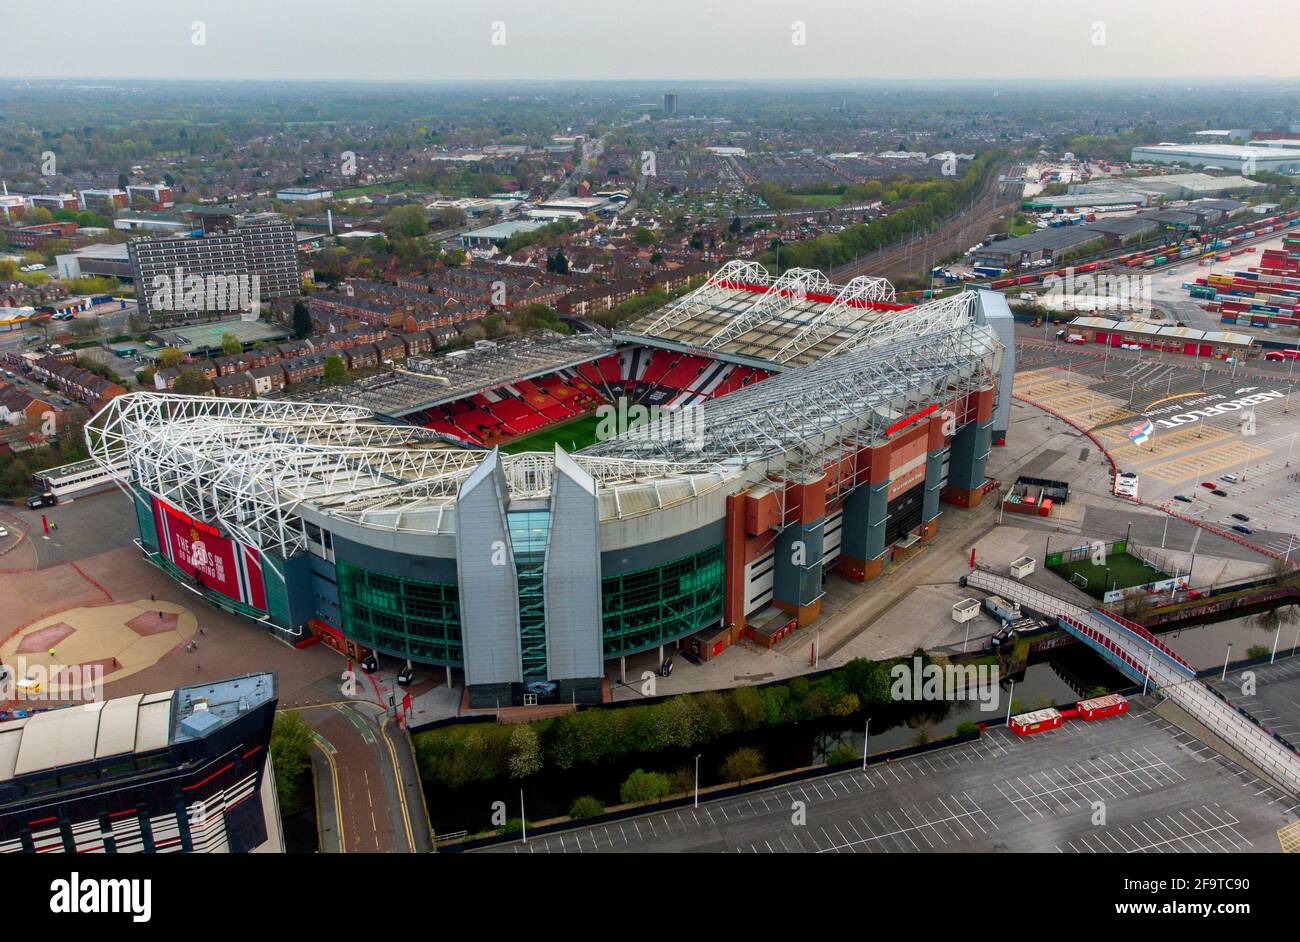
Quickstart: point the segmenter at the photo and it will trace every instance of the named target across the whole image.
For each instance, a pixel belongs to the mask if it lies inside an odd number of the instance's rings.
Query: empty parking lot
[[[1276,789],[1136,702],[1128,715],[1089,723],[1071,722],[1054,731],[1019,739],[1002,727],[985,733],[979,741],[917,757],[829,775],[741,796],[545,835],[484,849],[491,852],[524,853],[654,852],[809,853],[907,853],[1011,850],[1068,853],[1144,853],[1277,852],[1279,829],[1297,820],[1297,799]]]

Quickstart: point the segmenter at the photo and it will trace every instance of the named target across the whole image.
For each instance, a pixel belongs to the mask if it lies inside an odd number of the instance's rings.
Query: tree
[[[524,778],[541,770],[543,762],[539,740],[537,734],[530,725],[525,723],[516,725],[510,737],[510,744],[511,755],[509,761],[510,774],[514,778]]]
[[[182,351],[173,347],[168,347],[160,351],[158,357],[158,363],[161,368],[167,369],[179,366],[186,358],[186,354]]]
[[[331,354],[325,360],[322,381],[324,385],[331,386],[343,384],[348,380],[347,369],[341,356],[337,354]]]
[[[222,334],[220,340],[222,350],[224,354],[231,356],[241,353],[243,348],[242,344],[235,335],[227,332]]]
[[[71,322],[71,329],[73,336],[80,340],[90,339],[98,335],[100,328],[98,315],[91,314],[77,317]]]
[[[178,393],[190,395],[199,395],[211,393],[213,389],[212,381],[198,369],[186,368],[179,373],[173,386],[173,390]]]
[[[757,777],[763,774],[765,770],[765,764],[762,754],[758,749],[751,747],[742,747],[733,752],[724,760],[721,770],[722,777],[727,781],[743,781]]]
[[[547,259],[546,270],[549,272],[561,274],[568,274],[570,269],[569,262],[564,253],[562,248],[557,248],[555,255]]]
[[[150,325],[148,319],[136,308],[134,312],[128,316],[126,323],[126,328],[129,333],[136,336],[142,335],[147,333]]]
[[[296,711],[291,710],[275,715],[270,742],[270,750],[282,814],[291,814],[301,806],[301,798],[310,782],[310,752],[314,739],[311,729]]]
[[[294,301],[292,317],[292,327],[295,338],[302,339],[310,335],[312,331],[312,324],[309,306],[304,300]]]
[[[631,236],[633,243],[640,247],[646,247],[656,244],[658,240],[651,230],[643,226],[638,226],[633,229]]]
[[[422,208],[416,205],[399,206],[389,212],[382,218],[382,225],[386,234],[391,238],[397,236],[416,237],[424,235],[428,232],[428,222]]]
[[[55,220],[50,210],[43,207],[30,207],[25,210],[22,219],[23,226],[30,225],[46,224]]]
[[[660,800],[670,794],[670,784],[667,777],[661,773],[647,772],[637,768],[627,779],[620,788],[620,797],[623,803],[642,803]]]

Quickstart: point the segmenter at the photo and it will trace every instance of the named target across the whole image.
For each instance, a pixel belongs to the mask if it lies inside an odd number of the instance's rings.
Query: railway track
[[[909,274],[924,274],[926,269],[937,264],[939,259],[955,251],[962,252],[992,230],[997,221],[1021,200],[1021,184],[1000,184],[997,177],[1006,167],[999,167],[988,179],[970,208],[947,221],[936,231],[923,234],[907,242],[887,247],[832,270],[829,274],[833,281],[841,283],[859,275],[893,278]]]

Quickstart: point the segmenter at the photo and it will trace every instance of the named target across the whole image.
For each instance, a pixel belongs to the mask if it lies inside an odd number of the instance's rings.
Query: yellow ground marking
[[[1277,835],[1282,853],[1300,853],[1300,821],[1296,821],[1277,830]]]
[[[1081,384],[1068,382],[1063,380],[1046,380],[1024,388],[1016,387],[1015,392],[1027,398],[1037,401],[1048,401],[1058,397],[1076,394],[1088,388]]]
[[[1070,408],[1060,408],[1055,405],[1051,407],[1077,423],[1089,428],[1096,426],[1135,418],[1135,414],[1118,405],[1094,402],[1074,405]]]
[[[1239,441],[1171,459],[1146,468],[1143,473],[1154,476],[1171,484],[1191,479],[1208,479],[1217,472],[1242,465],[1247,462],[1256,460],[1272,454],[1271,450]]]
[[[1170,457],[1180,452],[1204,447],[1233,437],[1233,433],[1213,426],[1204,426],[1198,435],[1194,426],[1166,432],[1158,431],[1143,445],[1126,444],[1111,449],[1114,458],[1126,466]],[[1119,438],[1128,443],[1127,432],[1121,428]],[[1107,429],[1108,433],[1115,430]]]

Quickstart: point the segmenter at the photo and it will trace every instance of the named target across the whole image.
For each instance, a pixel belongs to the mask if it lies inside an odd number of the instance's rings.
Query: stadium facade
[[[1012,372],[1011,315],[1001,295],[974,290],[912,307],[897,302],[889,283],[868,277],[833,286],[819,272],[796,269],[774,277],[753,262],[730,262],[697,289],[611,337],[606,348],[541,379],[482,384],[471,399],[404,407],[405,423],[374,407],[375,386],[366,387],[364,401],[252,401],[142,393],[116,398],[87,428],[93,455],[106,466],[127,462],[142,551],[183,585],[292,639],[314,634],[353,655],[365,650],[462,671],[471,707],[555,699],[594,703],[607,696],[606,669],[633,654],[675,645],[707,659],[743,636],[768,644],[817,620],[829,574],[868,583],[938,530],[942,503],[972,508],[986,492],[985,462],[993,440],[1006,434]],[[528,428],[527,401],[548,412],[567,394],[573,410],[633,397],[657,406],[650,420],[582,448],[505,453],[502,429]]]

